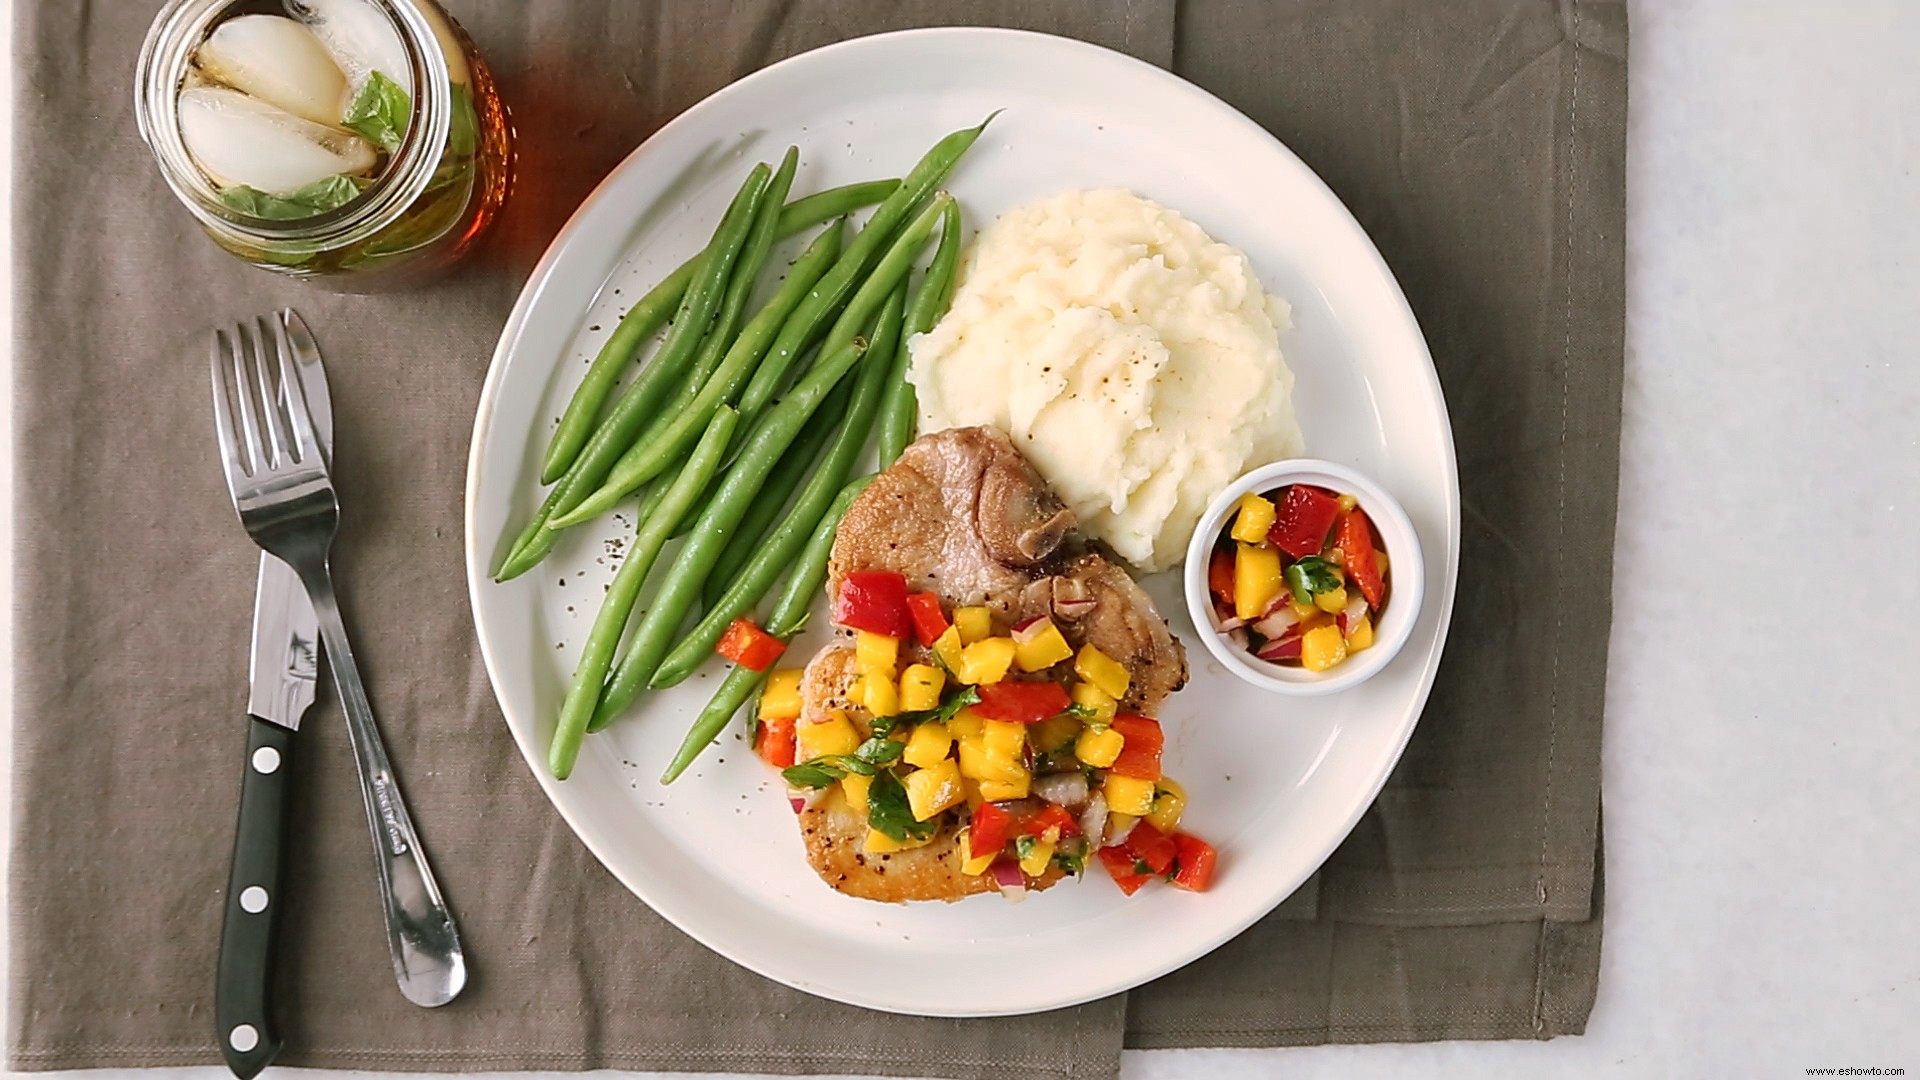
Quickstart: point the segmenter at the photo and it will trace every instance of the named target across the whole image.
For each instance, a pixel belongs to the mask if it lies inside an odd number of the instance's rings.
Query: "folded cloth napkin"
[[[291,1065],[430,1070],[599,1067],[956,1076],[1114,1076],[1121,1047],[1542,1036],[1582,1030],[1597,980],[1600,917],[1598,779],[1621,365],[1625,12],[1618,2],[1139,0],[1089,6],[994,0],[765,0],[728,4],[448,0],[492,62],[520,123],[519,188],[496,237],[453,277],[402,297],[334,297],[244,268],[200,237],[159,181],[130,117],[132,61],[155,4],[16,4],[17,655],[9,1056],[23,1070],[212,1063],[211,970],[236,796],[253,550],[232,521],[212,452],[200,350],[208,326],[289,302],[309,316],[330,356],[346,517],[336,564],[392,753],[475,962],[473,986],[441,1011],[400,1006],[390,981],[344,726],[328,694],[302,727],[279,994]],[[1380,802],[1307,890],[1216,954],[1129,995],[1040,1016],[984,1021],[908,1019],[825,1002],[760,979],[690,942],[617,885],[549,808],[505,733],[474,644],[462,570],[461,505],[469,426],[494,336],[530,266],[577,201],[646,134],[707,93],[778,57],[864,32],[954,22],[1023,26],[1086,38],[1179,71],[1246,111],[1297,150],[1353,208],[1398,275],[1433,346],[1459,442],[1465,540],[1454,631],[1428,713]]]

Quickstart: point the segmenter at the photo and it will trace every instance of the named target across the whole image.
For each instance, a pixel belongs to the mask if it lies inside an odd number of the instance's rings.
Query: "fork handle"
[[[287,818],[289,758],[294,732],[252,716],[217,962],[215,1013],[218,1043],[229,1068],[241,1080],[250,1080],[274,1059],[283,1044],[271,1012],[275,929],[283,903],[281,888],[282,848]]]
[[[433,876],[392,769],[356,666],[325,562],[298,567],[313,604],[330,671],[344,710],[376,857],[381,895],[394,971],[402,993],[413,1003],[424,1007],[442,1006],[458,995],[466,982],[466,966],[455,923]]]

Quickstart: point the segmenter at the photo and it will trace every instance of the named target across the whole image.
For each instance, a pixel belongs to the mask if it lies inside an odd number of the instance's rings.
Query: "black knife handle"
[[[215,1016],[220,1050],[233,1073],[242,1080],[250,1080],[273,1060],[283,1045],[271,1013],[275,929],[282,906],[282,848],[286,830],[292,730],[249,716],[250,733],[219,948]]]

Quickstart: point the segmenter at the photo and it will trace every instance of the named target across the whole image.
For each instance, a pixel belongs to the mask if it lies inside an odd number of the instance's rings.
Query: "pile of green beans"
[[[987,124],[943,137],[902,180],[851,185],[788,202],[799,154],[790,148],[775,169],[761,163],[750,170],[704,248],[633,305],[596,356],[562,416],[542,462],[542,482],[553,485],[544,502],[508,547],[495,577],[503,582],[527,571],[549,555],[561,530],[594,519],[642,489],[632,542],[587,636],[549,746],[549,768],[561,780],[571,774],[587,734],[613,722],[646,689],[679,684],[704,662],[731,621],[750,613],[784,575],[765,632],[786,641],[798,633],[823,583],[835,529],[869,476],[849,480],[878,430],[884,466],[911,435],[914,407],[906,375],[908,338],[929,328],[945,310],[957,265],[961,220],[956,202],[939,187]],[[681,774],[761,684],[764,674],[738,668],[724,680],[662,779]],[[776,240],[826,223],[752,319],[745,312]],[[625,367],[669,320],[671,328],[639,375],[618,390]],[[938,229],[939,243],[917,289],[907,279]],[[849,238],[845,217],[868,204],[876,209]],[[681,632],[702,596],[706,607],[689,633]],[[667,542],[684,533],[676,552]]]

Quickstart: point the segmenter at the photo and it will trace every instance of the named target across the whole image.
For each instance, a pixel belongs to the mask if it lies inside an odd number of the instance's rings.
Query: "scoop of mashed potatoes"
[[[1181,214],[1122,189],[1069,191],[1024,205],[984,228],[966,254],[950,311],[932,330],[910,341],[920,432],[987,423],[1006,431],[1080,518],[1081,528],[1147,573],[1177,564],[1205,507],[1218,492],[1252,464],[1299,454],[1303,444],[1291,402],[1293,377],[1278,347],[1278,333],[1290,325],[1289,305],[1264,291],[1243,252],[1213,239]]]

